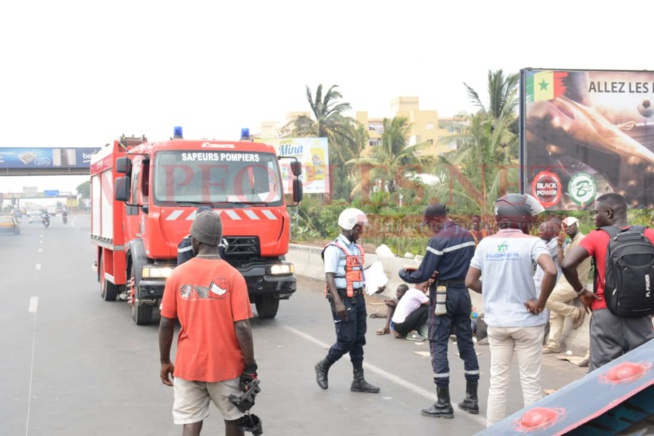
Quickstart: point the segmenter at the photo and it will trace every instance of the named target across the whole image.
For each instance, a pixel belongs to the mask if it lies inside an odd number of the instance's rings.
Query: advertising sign
[[[320,193],[329,193],[329,178],[328,145],[327,138],[283,138],[281,139],[261,139],[257,141],[272,145],[276,148],[278,156],[291,156],[295,157],[302,163],[303,169],[303,173],[301,177],[303,184],[303,190],[305,194]],[[285,192],[291,192],[290,183],[292,179],[292,174],[290,168],[290,160],[284,158],[280,163]]]
[[[623,195],[631,207],[654,208],[654,72],[638,71],[603,71],[526,69],[521,71],[521,173],[524,192],[534,195],[547,210],[565,210],[590,208],[595,199],[605,193],[614,192]]]
[[[90,166],[91,156],[99,148],[0,148],[0,168],[12,168],[16,169],[25,168],[87,168]]]

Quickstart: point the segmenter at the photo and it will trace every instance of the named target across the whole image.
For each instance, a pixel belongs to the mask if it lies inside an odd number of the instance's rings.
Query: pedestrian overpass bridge
[[[54,148],[40,147],[34,148],[0,147],[0,176],[44,176],[67,175],[89,175],[91,156],[100,148]]]

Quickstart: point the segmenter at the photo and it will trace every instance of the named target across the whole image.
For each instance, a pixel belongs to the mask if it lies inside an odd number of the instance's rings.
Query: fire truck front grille
[[[255,236],[226,236],[225,238],[229,245],[226,251],[226,258],[247,258],[260,255],[260,247],[259,238]]]

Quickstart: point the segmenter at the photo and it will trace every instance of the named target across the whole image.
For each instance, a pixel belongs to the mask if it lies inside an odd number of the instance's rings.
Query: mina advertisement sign
[[[320,194],[329,193],[329,158],[328,142],[327,138],[308,138],[301,138],[258,139],[258,141],[274,146],[278,156],[290,157],[294,157],[302,163],[302,173],[301,178],[303,186],[303,192],[306,194]],[[290,184],[292,180],[292,176],[290,168],[290,160],[284,159],[279,162],[280,164],[284,186],[284,192],[291,192],[292,188]]]
[[[537,198],[547,210],[589,209],[597,196],[611,192],[623,195],[631,207],[654,208],[654,72],[640,71],[610,71],[525,69],[521,71],[521,162],[523,190]]]

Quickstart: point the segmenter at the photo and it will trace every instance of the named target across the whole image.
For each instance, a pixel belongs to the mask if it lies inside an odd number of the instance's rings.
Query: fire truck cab
[[[102,298],[106,301],[114,301],[121,296],[130,302],[134,322],[138,325],[150,324],[158,310],[166,279],[176,265],[178,244],[187,235],[199,207],[205,205],[220,213],[223,225],[223,236],[229,244],[224,259],[239,270],[245,278],[251,299],[260,318],[275,318],[280,300],[289,298],[297,290],[293,265],[284,259],[289,247],[290,227],[280,168],[274,146],[243,140],[239,141],[185,140],[178,129],[170,141],[150,142],[145,138],[123,138],[107,145],[94,154],[91,164],[92,241],[97,247],[95,263]],[[291,159],[290,168],[293,203],[297,205],[302,199],[301,163]]]

